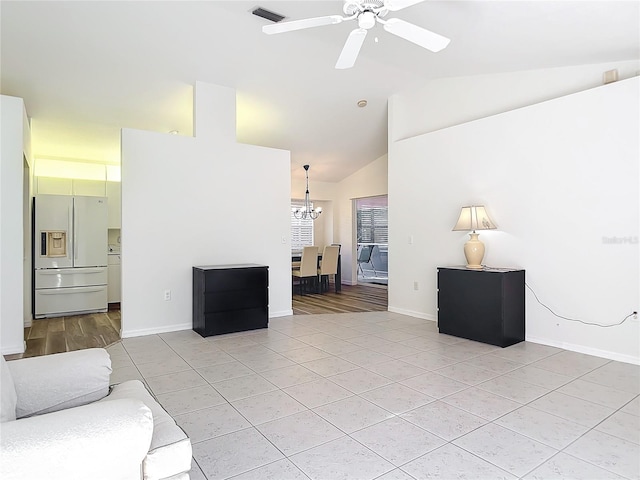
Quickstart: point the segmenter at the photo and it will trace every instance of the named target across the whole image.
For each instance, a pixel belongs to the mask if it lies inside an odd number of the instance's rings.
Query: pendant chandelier
[[[313,209],[310,201],[309,188],[309,177],[308,175],[309,165],[304,165],[306,176],[306,191],[304,200],[304,204],[302,208],[296,208],[292,209],[293,214],[296,219],[305,219],[310,218],[313,220],[317,219],[322,212],[322,208],[320,207]]]

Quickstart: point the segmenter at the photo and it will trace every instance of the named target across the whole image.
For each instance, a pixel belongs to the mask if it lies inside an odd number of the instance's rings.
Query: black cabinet
[[[248,264],[238,265],[193,266],[193,330],[203,336],[208,336],[268,327],[268,266]]]
[[[438,267],[438,326],[439,332],[503,347],[524,341],[525,335],[525,270],[495,269],[470,270],[464,267]]]

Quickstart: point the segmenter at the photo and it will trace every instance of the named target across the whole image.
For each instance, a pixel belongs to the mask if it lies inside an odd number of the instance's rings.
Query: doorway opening
[[[388,285],[388,195],[355,199],[356,217],[356,234],[357,284]]]

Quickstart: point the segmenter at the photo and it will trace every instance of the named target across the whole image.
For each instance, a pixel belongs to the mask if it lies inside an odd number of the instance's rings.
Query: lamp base
[[[482,262],[484,255],[485,251],[485,247],[483,243],[478,238],[479,234],[474,232],[469,234],[470,238],[465,244],[464,251],[467,262],[466,268],[471,269],[482,269]]]

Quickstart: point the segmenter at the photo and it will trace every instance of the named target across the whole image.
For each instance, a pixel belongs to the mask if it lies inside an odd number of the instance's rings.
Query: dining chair
[[[334,274],[334,284],[335,282],[335,275],[337,274],[338,260],[340,247],[336,246],[325,246],[323,252],[320,267],[316,270],[320,278],[320,292],[329,290],[329,276]],[[337,292],[337,286],[336,288],[336,294]]]
[[[318,247],[316,246],[304,246],[299,267],[292,266],[292,286],[294,278],[299,278],[300,293],[304,295],[305,288],[310,282],[315,284],[317,279]]]

